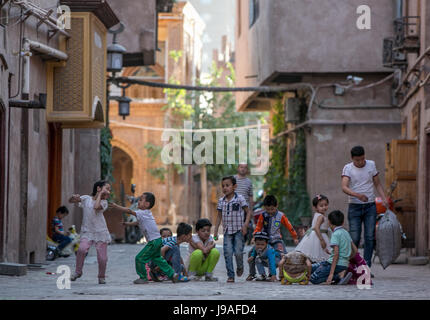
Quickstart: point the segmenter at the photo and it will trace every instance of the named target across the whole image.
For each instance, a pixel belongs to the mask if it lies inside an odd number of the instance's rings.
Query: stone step
[[[27,265],[23,264],[11,263],[0,263],[0,275],[20,276],[26,275],[27,273]]]
[[[417,257],[409,257],[408,260],[408,264],[413,265],[425,265],[429,263],[429,258],[424,256],[419,256]]]

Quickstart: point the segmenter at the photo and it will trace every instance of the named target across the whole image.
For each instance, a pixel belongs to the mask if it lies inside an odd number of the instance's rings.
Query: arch
[[[114,146],[112,150],[112,161],[114,169],[113,173],[114,181],[112,186],[114,190],[118,200],[126,200],[121,198],[121,183],[124,188],[125,195],[130,194],[130,187],[133,180],[133,169],[135,165],[133,160],[130,155],[120,148]],[[125,202],[121,201],[123,204],[120,205],[125,205]]]
[[[133,161],[133,171],[132,180],[136,179],[141,176],[142,172],[141,173],[141,169],[143,165],[143,161],[139,154],[137,153],[133,147],[132,147],[126,142],[121,139],[117,138],[112,138],[111,143],[112,147],[116,147],[123,150],[124,152],[128,154]]]

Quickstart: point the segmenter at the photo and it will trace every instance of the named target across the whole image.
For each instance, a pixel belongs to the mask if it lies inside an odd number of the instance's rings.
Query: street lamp
[[[117,98],[117,99],[119,106],[119,115],[123,117],[123,120],[125,120],[125,117],[130,115],[130,102],[132,101],[130,98],[123,95],[123,96]]]
[[[118,102],[118,106],[119,116],[122,116],[124,121],[126,116],[129,116],[130,112],[130,102],[133,100],[131,99],[125,95],[125,89],[129,87],[130,87],[131,83],[126,85],[118,85],[122,90],[122,96],[112,97],[112,99],[114,99]]]
[[[109,33],[113,34],[113,40],[112,44],[107,47],[107,71],[112,73],[112,78],[115,79],[115,73],[121,71],[123,67],[123,54],[127,51],[122,45],[118,44],[116,38],[118,34],[122,32],[125,28],[124,24],[121,21],[119,28],[115,30],[108,30]],[[122,116],[124,121],[126,116],[129,116],[130,112],[130,103],[132,100],[128,97],[125,96],[125,89],[131,85],[129,84],[124,86],[116,85],[122,89],[122,96],[113,97],[109,97],[109,91],[108,94],[108,100],[114,100],[118,101],[118,106],[119,116]]]
[[[113,34],[113,43],[108,46],[107,49],[107,71],[115,73],[115,72],[119,72],[122,70],[123,66],[123,55],[126,51],[126,49],[121,45],[117,43],[116,38],[117,34],[121,33],[124,29],[125,28],[124,24],[120,22],[120,27],[116,30],[108,30],[109,33]]]

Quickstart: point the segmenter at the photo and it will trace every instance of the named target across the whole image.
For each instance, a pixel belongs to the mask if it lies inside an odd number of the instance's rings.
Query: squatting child
[[[191,241],[192,233],[192,227],[188,224],[184,223],[180,223],[177,228],[177,236],[166,237],[162,239],[163,246],[161,250],[161,254],[166,260],[174,269],[175,273],[179,274],[178,280],[183,282],[187,282],[188,280],[186,276],[186,270],[183,263],[180,252],[180,247],[179,247],[181,243],[188,243]]]
[[[255,247],[250,251],[250,257],[247,259],[251,269],[251,262],[254,266],[256,265],[259,275],[256,279],[258,281],[276,281],[276,271],[279,263],[281,259],[281,254],[268,244],[269,236],[264,232],[257,232],[254,236]],[[265,267],[269,267],[269,276],[266,278]]]
[[[66,231],[64,231],[62,220],[64,218],[69,214],[69,210],[65,206],[61,206],[56,210],[56,214],[52,221],[52,231],[53,233],[52,240],[58,243],[60,243],[59,244],[56,249],[58,255],[61,256],[61,252],[72,240],[68,235],[70,234]]]
[[[269,237],[269,244],[277,251],[282,255],[286,253],[286,249],[281,235],[281,225],[284,225],[289,231],[294,240],[294,244],[298,244],[298,237],[296,232],[293,227],[284,213],[278,210],[278,203],[276,197],[272,195],[267,195],[263,201],[264,210],[260,216],[257,223],[254,233],[255,234],[258,232],[265,232]],[[246,280],[251,282],[255,277],[256,273],[255,269],[255,265],[252,260],[250,264],[249,274]],[[249,257],[251,255],[251,251],[248,254]]]
[[[219,259],[220,255],[213,238],[210,233],[210,230],[212,225],[209,219],[202,218],[197,221],[196,226],[196,230],[197,234],[192,236],[192,238],[189,244],[189,251],[190,255],[189,260],[189,272],[190,280],[199,280],[204,274],[205,278],[205,281],[218,281],[218,279],[213,276],[213,271]]]

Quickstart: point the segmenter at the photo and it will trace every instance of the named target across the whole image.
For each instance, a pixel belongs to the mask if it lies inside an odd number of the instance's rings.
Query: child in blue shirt
[[[281,259],[280,253],[268,244],[269,236],[264,232],[257,232],[254,236],[255,245],[252,250],[249,258],[248,259],[248,263],[251,264],[255,259],[255,264],[257,268],[259,275],[256,280],[259,281],[264,281],[268,280],[273,282],[277,280],[276,277],[276,273],[277,267]],[[268,278],[266,278],[265,267],[269,267],[269,274]]]
[[[60,243],[59,244],[56,249],[57,253],[61,256],[61,252],[72,240],[69,236],[68,237],[69,233],[65,231],[63,226],[62,219],[68,215],[69,213],[68,208],[64,206],[60,206],[56,211],[56,216],[53,218],[52,223],[52,231],[53,233],[52,240],[58,243]]]
[[[330,229],[333,231],[330,242],[330,245],[333,249],[330,256],[327,261],[325,261],[318,263],[312,265],[312,274],[310,280],[313,284],[319,284],[324,282],[327,284],[348,284],[349,278],[342,276],[345,274],[349,264],[349,259],[356,255],[357,249],[353,242],[351,237],[348,232],[343,228],[344,218],[344,214],[338,210],[331,212],[328,217]]]
[[[170,265],[171,265],[175,272],[179,274],[178,280],[182,282],[187,282],[188,280],[186,276],[186,270],[182,261],[180,251],[179,245],[184,242],[188,243],[191,241],[192,233],[192,226],[188,224],[184,223],[180,223],[177,228],[177,236],[163,238],[162,241],[163,245],[161,249],[161,254]]]

